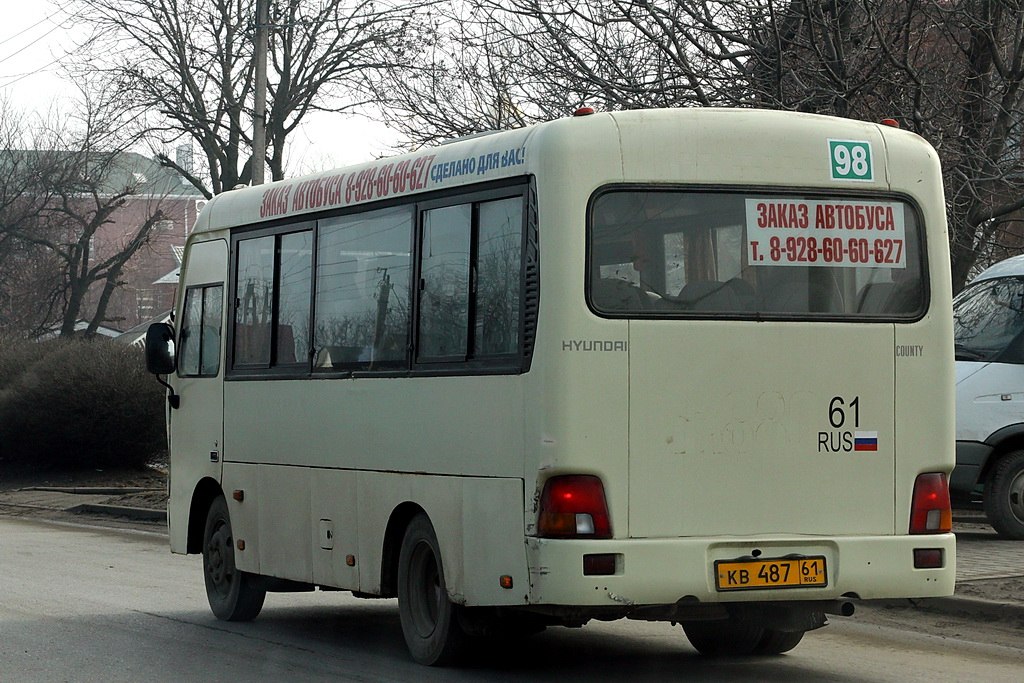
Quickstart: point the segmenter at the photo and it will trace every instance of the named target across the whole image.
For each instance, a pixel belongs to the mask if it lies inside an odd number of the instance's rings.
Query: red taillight
[[[553,477],[546,482],[541,498],[538,525],[538,535],[547,538],[612,538],[609,515],[602,482],[598,477],[590,475],[566,475]]]
[[[926,473],[918,475],[914,487],[910,525],[910,534],[929,534],[950,532],[952,528],[952,520],[950,499],[947,479],[944,473]]]

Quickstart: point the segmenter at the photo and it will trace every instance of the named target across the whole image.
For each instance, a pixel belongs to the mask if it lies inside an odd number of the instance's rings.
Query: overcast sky
[[[74,50],[75,42],[74,20],[60,7],[62,3],[49,0],[0,0],[0,15],[5,19],[0,25],[0,95],[18,109],[44,111],[55,105],[61,109],[70,108],[78,91],[60,77],[58,61]],[[288,174],[294,175],[367,160],[392,153],[388,146],[395,138],[383,125],[364,120],[319,113],[313,117],[298,131],[289,138],[288,159]]]

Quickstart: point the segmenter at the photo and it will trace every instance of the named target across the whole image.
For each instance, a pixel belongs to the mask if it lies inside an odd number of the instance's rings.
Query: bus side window
[[[522,233],[523,197],[480,203],[478,215],[477,285],[476,318],[474,329],[474,356],[516,353],[519,339]]]
[[[463,360],[467,357],[470,265],[470,251],[472,208],[470,203],[430,210],[424,213],[422,235],[419,337],[419,361]]]
[[[180,342],[182,351],[179,363],[179,373],[184,376],[217,376],[220,366],[221,321],[223,302],[223,285],[216,285],[190,288],[186,293]]]
[[[237,299],[235,309],[234,365],[267,366],[270,362],[270,327],[272,316],[272,297],[274,277],[274,237],[270,236],[239,241],[237,250],[238,258],[235,290]]]
[[[314,326],[314,369],[371,369],[379,367],[397,367],[405,363],[407,354],[410,300],[412,209],[405,206],[323,219],[318,224],[316,304]]]
[[[524,197],[517,196],[505,198],[445,206],[426,210],[422,214],[417,362],[458,362],[512,356],[519,349],[523,279],[523,239]]]

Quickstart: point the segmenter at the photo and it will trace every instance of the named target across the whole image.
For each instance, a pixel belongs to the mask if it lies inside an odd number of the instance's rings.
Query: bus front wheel
[[[217,618],[226,621],[248,621],[254,619],[261,611],[267,591],[256,587],[256,577],[236,569],[234,557],[234,542],[227,505],[224,496],[219,496],[213,502],[208,512],[204,533],[203,552],[203,564],[207,596],[212,611]]]
[[[1005,455],[995,465],[985,485],[984,496],[984,505],[987,518],[997,532],[1004,537],[1020,540],[1024,538],[1024,451],[1015,451]]]
[[[411,521],[405,533],[399,555],[398,580],[398,598],[401,626],[409,652],[416,662],[427,665],[440,666],[454,663],[462,655],[467,637],[459,625],[459,607],[448,599],[440,550],[433,527],[426,515],[420,514]]]

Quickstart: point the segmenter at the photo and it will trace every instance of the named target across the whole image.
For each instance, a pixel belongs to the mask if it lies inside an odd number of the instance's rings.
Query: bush
[[[0,350],[0,466],[19,469],[62,470],[140,468],[166,450],[164,422],[164,389],[145,371],[142,350],[103,339],[89,340],[74,339],[35,343],[7,343]]]

